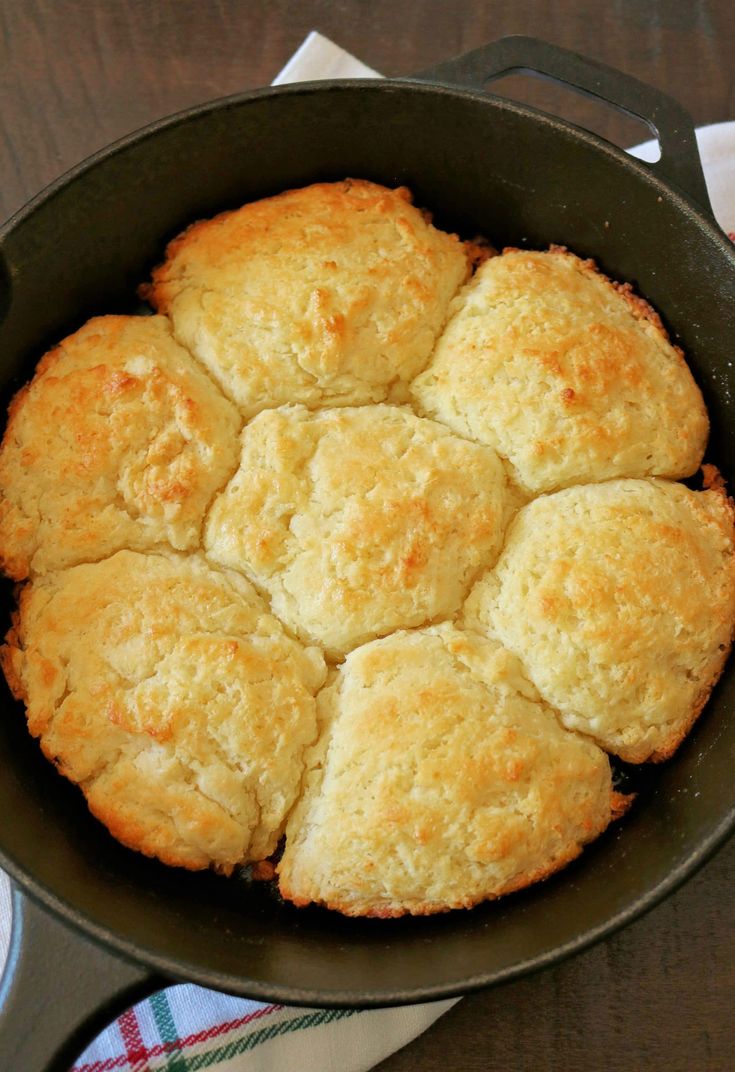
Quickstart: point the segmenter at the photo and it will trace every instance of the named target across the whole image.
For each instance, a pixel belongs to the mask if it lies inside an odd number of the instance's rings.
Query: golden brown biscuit
[[[155,307],[171,316],[177,336],[206,366],[246,417],[282,403],[300,402],[311,406],[357,404],[405,397],[405,385],[421,370],[445,321],[450,300],[469,274],[469,256],[456,237],[435,229],[411,202],[407,189],[391,190],[360,179],[317,184],[258,201],[191,226],[168,246],[166,262],[154,272],[152,285],[143,290]]]
[[[17,697],[26,701],[29,730],[62,773],[82,787],[92,812],[125,844],[170,864],[195,869],[212,865],[226,873],[239,863],[272,854],[299,785],[305,747],[316,740],[315,694],[326,674],[321,653],[289,639],[246,580],[234,572],[215,570],[196,555],[181,557],[120,552],[108,560],[41,577],[22,591],[19,615],[2,651],[3,667]]]
[[[491,449],[458,438],[441,425],[417,417],[406,409],[380,405],[309,412],[305,407],[286,407],[261,413],[243,430],[241,467],[224,492],[215,500],[205,527],[205,551],[212,559],[243,571],[271,596],[273,611],[300,637],[318,642],[335,655],[402,626],[415,626],[456,613],[478,571],[494,561],[500,549],[508,505],[506,473]]]
[[[300,905],[316,902],[349,915],[391,916],[432,913],[466,906],[519,889],[563,866],[607,826],[617,806],[607,756],[589,740],[563,729],[521,671],[519,660],[493,641],[444,625],[417,632],[401,632],[353,651],[318,700],[320,740],[308,755],[305,789],[287,824],[285,850],[278,868],[282,895]]]
[[[478,582],[465,606],[465,624],[494,636],[518,655],[544,699],[558,709],[565,726],[589,735],[606,749],[633,763],[668,758],[680,743],[704,705],[728,655],[735,617],[735,567],[732,505],[722,491],[693,492],[680,484],[657,480],[630,480],[572,488],[538,499],[522,509],[511,526],[498,566]]]
[[[194,225],[171,243],[145,294],[165,316],[96,318],[44,357],[31,384],[15,396],[0,456],[0,567],[26,585],[0,663],[45,754],[85,792],[91,810],[121,842],[171,865],[222,870],[253,861],[255,877],[274,878],[274,851],[288,821],[288,841],[278,869],[281,893],[296,904],[318,903],[349,915],[398,916],[465,908],[541,880],[577,855],[626,805],[612,787],[606,749],[632,762],[669,757],[695,720],[725,662],[735,622],[734,512],[716,471],[706,472],[706,494],[658,480],[607,478],[690,475],[700,463],[707,435],[707,412],[684,361],[651,306],[559,246],[540,253],[472,246],[434,228],[404,190],[351,179],[289,191]],[[286,629],[344,662],[327,679],[323,653],[288,636]]]
[[[428,367],[413,384],[412,393],[424,415],[439,419],[461,434],[488,444],[512,464],[515,481],[529,494],[621,476],[662,476],[676,478],[693,474],[701,462],[709,430],[703,399],[678,348],[672,346],[657,314],[626,287],[610,283],[592,264],[558,248],[545,252],[509,251],[486,262],[453,303],[450,322],[442,335]]]
[[[169,545],[177,549],[197,548],[205,508],[236,468],[239,415],[210,379],[174,340],[164,317],[96,317],[42,358],[32,382],[15,395],[0,455],[0,566],[14,579],[104,557],[126,547],[141,550]]]

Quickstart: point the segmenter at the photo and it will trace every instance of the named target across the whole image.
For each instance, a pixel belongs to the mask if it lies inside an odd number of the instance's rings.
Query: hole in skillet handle
[[[627,74],[569,50],[532,37],[512,35],[410,76],[414,80],[483,89],[490,83],[513,73],[523,73],[548,79],[611,106],[644,123],[659,141],[661,154],[659,161],[646,164],[655,174],[690,198],[710,219],[714,219],[710,203],[691,117],[677,101],[655,88]]]
[[[514,104],[525,105],[573,124],[579,129],[593,134],[630,153],[630,146],[643,144],[647,146],[645,159],[649,162],[657,162],[660,158],[660,146],[647,123],[598,98],[533,72],[514,72],[493,80],[488,89],[496,97],[500,97]]]
[[[166,980],[154,976],[146,969],[118,957],[61,923],[47,911],[39,907],[14,885],[13,892],[13,919],[10,949],[0,987],[0,1069],[7,1072],[67,1072],[85,1048],[113,1019],[127,1008],[168,984]]]

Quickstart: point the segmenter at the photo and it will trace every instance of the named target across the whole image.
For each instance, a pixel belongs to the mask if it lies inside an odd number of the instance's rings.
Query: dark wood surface
[[[7,216],[52,179],[96,149],[155,118],[205,100],[269,82],[312,28],[319,30],[386,75],[409,73],[508,33],[530,33],[599,58],[678,96],[699,124],[735,118],[735,8],[731,0],[658,0],[609,0],[605,5],[577,0],[518,0],[512,5],[474,0],[334,0],[0,0],[0,219]],[[473,1072],[481,1069],[544,1072],[611,1070],[686,1072],[731,1072],[735,1067],[735,843],[731,843],[676,895],[625,931],[572,960],[536,976],[488,992],[468,996],[418,1040],[380,1065],[381,1072]],[[508,86],[515,94],[591,127],[621,144],[639,139],[640,130],[617,114],[549,86],[515,78]]]

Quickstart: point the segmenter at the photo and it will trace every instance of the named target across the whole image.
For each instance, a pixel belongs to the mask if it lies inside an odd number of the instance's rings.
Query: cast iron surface
[[[437,223],[469,235],[485,233],[499,244],[543,246],[556,241],[595,259],[615,278],[628,279],[660,309],[676,341],[685,348],[710,408],[713,432],[709,455],[731,479],[735,456],[732,371],[729,366],[735,303],[735,261],[729,244],[704,213],[649,169],[583,131],[480,92],[402,82],[322,83],[247,94],[160,123],[67,177],[0,232],[0,286],[2,377],[8,393],[26,379],[42,350],[91,314],[135,309],[134,292],[172,235],[193,219],[295,185],[353,175],[411,186],[417,202],[434,210]],[[0,725],[0,842],[3,863],[33,895],[86,933],[174,978],[186,978],[238,993],[295,1003],[381,1005],[461,993],[551,962],[633,918],[682,881],[731,830],[735,800],[731,776],[735,737],[732,674],[726,673],[697,729],[671,764],[639,776],[640,799],[632,813],[559,876],[523,894],[464,913],[422,920],[352,922],[318,909],[295,911],[262,886],[168,870],[118,846],[91,817],[78,791],[57,777],[26,733],[22,711],[6,694],[7,716]]]
[[[166,984],[147,970],[106,951],[101,945],[90,943],[35,904],[16,887],[13,894],[13,930],[8,959],[0,987],[0,1068],[5,1072],[66,1072],[85,1047],[115,1016]]]

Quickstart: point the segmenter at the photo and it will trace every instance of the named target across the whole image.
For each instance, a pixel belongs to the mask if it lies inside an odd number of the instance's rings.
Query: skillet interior
[[[730,367],[735,303],[735,257],[725,237],[646,169],[594,138],[555,120],[480,93],[411,84],[370,81],[268,90],[211,105],[163,123],[101,155],[42,196],[0,233],[0,315],[0,379],[7,398],[27,378],[42,350],[94,313],[136,310],[135,288],[161,256],[166,240],[192,220],[289,187],[352,175],[413,188],[416,204],[432,208],[437,223],[468,236],[483,232],[497,244],[543,246],[556,241],[596,260],[612,277],[630,281],[659,309],[676,342],[683,346],[706,397],[713,428],[708,456],[731,482],[735,475],[735,378]],[[548,962],[579,948],[645,909],[689,874],[735,823],[732,763],[735,746],[735,681],[727,670],[699,724],[671,764],[637,774],[638,807],[560,875],[527,892],[474,910],[424,920],[354,921],[318,909],[298,910],[279,903],[265,887],[167,869],[118,846],[88,813],[80,792],[55,774],[25,730],[23,712],[3,687],[0,727],[0,848],[5,866],[36,895],[84,929],[168,973],[249,996],[313,1004],[388,1004],[459,993]]]

